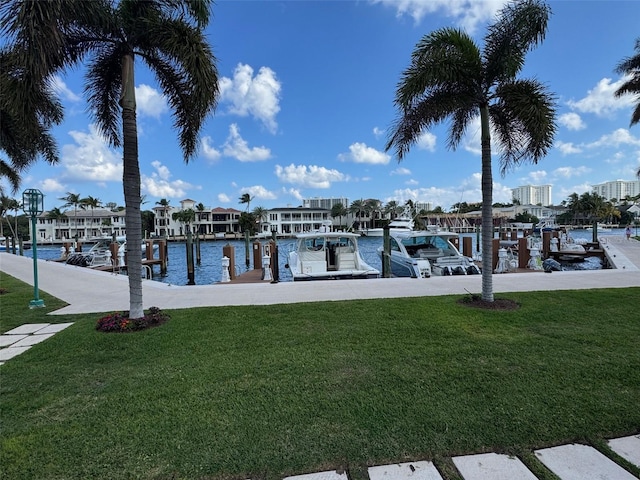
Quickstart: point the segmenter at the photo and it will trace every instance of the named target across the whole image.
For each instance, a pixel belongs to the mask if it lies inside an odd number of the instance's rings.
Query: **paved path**
[[[467,276],[432,277],[428,279],[401,278],[337,281],[296,282],[179,286],[148,280],[143,281],[144,309],[154,306],[164,309],[210,306],[255,305],[378,298],[429,296],[475,293],[481,293],[481,275]],[[620,237],[603,237],[604,249],[611,262],[620,268],[594,271],[567,271],[548,273],[536,271],[492,275],[494,293],[605,288],[622,288],[640,285],[640,241],[627,241]],[[39,288],[69,304],[53,314],[90,313],[129,310],[128,277],[49,261],[38,260]],[[33,285],[33,262],[31,258],[2,253],[0,259],[0,270]]]
[[[299,302],[477,293],[481,292],[481,276],[451,277],[434,277],[423,280],[402,278],[366,280],[205,285],[199,286],[175,286],[148,280],[143,281],[144,307],[157,306],[164,309],[203,306],[217,306],[290,303]],[[640,242],[616,237],[601,237],[603,247],[610,262],[616,269],[595,271],[539,272],[512,273],[493,276],[494,293],[604,288],[620,288],[640,286]],[[52,262],[38,261],[39,288],[70,304],[53,314],[102,312],[128,309],[128,277]],[[535,451],[536,460],[563,480],[631,480],[637,478],[622,466],[588,445],[569,444]],[[504,455],[485,453],[451,458],[464,480],[537,480],[535,476],[519,458]],[[368,472],[370,480],[443,480],[432,462],[419,461],[370,467]],[[11,342],[12,348],[27,348],[52,333],[43,325],[17,327],[11,334],[14,338],[7,338],[8,332],[0,338],[0,343]],[[33,264],[30,258],[0,253],[0,270],[33,285]],[[640,468],[640,435],[611,439],[608,446],[622,458]],[[348,480],[347,472],[327,471],[289,477],[285,480]]]

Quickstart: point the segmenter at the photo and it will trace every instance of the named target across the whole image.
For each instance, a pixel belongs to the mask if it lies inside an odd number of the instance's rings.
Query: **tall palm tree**
[[[162,207],[163,217],[163,223],[164,221],[166,227],[165,231],[165,235],[168,235],[168,220],[169,218],[167,214],[170,208],[169,203],[170,205],[170,200],[166,199],[167,198],[163,198],[158,201],[156,201],[156,205],[160,205]]]
[[[93,222],[94,212],[95,208],[98,208],[103,205],[99,199],[91,196],[87,196],[81,200],[81,202],[84,208],[91,208],[91,219],[90,234],[93,234]]]
[[[58,199],[66,202],[61,206],[64,208],[73,207],[74,211],[75,236],[74,234],[73,237],[77,236],[77,211],[78,207],[82,207],[83,203],[82,199],[80,194],[76,194],[71,192],[67,192],[65,197],[61,197]]]
[[[239,198],[239,203],[242,204],[246,204],[246,212],[249,212],[250,204],[250,203],[254,198],[248,193],[243,193]]]
[[[349,212],[356,215],[356,217],[358,220],[358,229],[362,229],[362,219],[361,221],[362,212],[366,212],[366,205],[363,199],[354,200],[349,207]]]
[[[345,206],[341,203],[337,203],[332,206],[331,211],[331,217],[334,218],[339,218],[339,228],[343,227],[342,226],[342,217],[347,215],[348,211]]]
[[[88,106],[100,131],[113,147],[123,147],[123,187],[126,211],[130,318],[143,317],[141,262],[142,221],[140,210],[140,172],[139,168],[134,71],[134,61],[137,57],[153,72],[174,113],[174,126],[179,132],[179,142],[186,162],[196,154],[198,135],[204,121],[214,109],[218,94],[218,77],[214,56],[203,31],[210,19],[211,0],[194,0],[186,2],[171,0],[53,0],[45,2],[27,2],[19,0],[5,0],[2,4],[3,31],[7,33],[9,46],[24,45],[25,53],[20,63],[27,71],[42,75],[52,75],[77,66],[86,60],[88,65],[85,81]]]
[[[493,303],[492,265],[491,244],[493,235],[491,142],[493,133],[501,149],[501,173],[527,160],[536,163],[545,156],[552,143],[556,128],[555,97],[538,80],[523,80],[515,78],[523,66],[526,53],[544,38],[551,9],[539,0],[523,0],[508,4],[500,11],[495,23],[489,26],[482,52],[468,34],[458,29],[448,28],[437,30],[423,37],[413,52],[410,66],[404,71],[396,92],[395,103],[399,110],[399,116],[391,130],[386,150],[394,148],[400,162],[424,131],[448,119],[451,123],[448,146],[454,150],[459,144],[470,122],[479,115],[481,123],[482,170],[482,299]]]
[[[49,163],[54,164],[58,162],[58,150],[50,131],[52,126],[62,121],[62,106],[52,94],[46,79],[42,78],[36,74],[32,74],[21,67],[20,60],[22,56],[18,54],[18,50],[11,51],[5,48],[0,53],[0,114],[0,149],[6,154],[6,158],[0,158],[0,178],[4,177],[8,180],[14,193],[18,190],[20,183],[20,172],[34,162],[40,155]]]
[[[59,238],[56,235],[60,220],[67,217],[65,213],[61,211],[59,207],[55,207],[49,211],[45,217],[54,221],[54,236],[57,240]]]
[[[254,217],[258,224],[258,233],[262,233],[262,227],[261,229],[262,224],[268,217],[268,211],[265,207],[258,206],[253,209],[252,213]]]
[[[635,95],[637,103],[631,117],[630,126],[640,123],[640,38],[637,38],[635,44],[636,55],[623,59],[616,67],[616,72],[620,74],[629,76],[628,80],[623,83],[615,92],[615,96],[619,97],[623,95],[630,94]],[[640,178],[640,167],[636,174]]]

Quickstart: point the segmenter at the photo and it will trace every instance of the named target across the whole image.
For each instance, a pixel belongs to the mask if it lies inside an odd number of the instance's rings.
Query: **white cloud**
[[[271,153],[269,148],[263,147],[265,146],[249,148],[248,144],[240,135],[238,126],[235,124],[231,124],[229,130],[229,134],[223,146],[223,152],[225,156],[231,157],[243,162],[263,161],[271,158]]]
[[[67,144],[62,147],[61,154],[61,163],[65,170],[62,176],[64,180],[86,180],[102,182],[109,181],[122,181],[122,158],[110,149],[104,139],[92,123],[89,127],[89,133],[71,130],[69,134],[76,144]]]
[[[154,197],[167,198],[178,198],[186,196],[187,192],[194,189],[198,190],[202,188],[181,180],[171,180],[171,174],[168,168],[158,161],[155,161],[151,163],[155,170],[150,177],[141,173],[141,190]]]
[[[157,90],[145,84],[142,84],[135,88],[136,104],[137,113],[141,116],[145,116],[159,119],[161,115],[168,111],[168,106],[165,97]]]
[[[405,182],[405,184],[411,186],[415,186],[419,184],[419,182],[418,181],[414,179],[410,179]]]
[[[567,143],[560,141],[555,142],[555,147],[559,149],[562,154],[565,155],[581,153],[582,149],[581,148],[576,146],[572,143]]]
[[[356,142],[349,147],[349,153],[343,153],[338,155],[338,159],[341,161],[351,161],[355,163],[378,164],[385,165],[389,163],[391,157],[387,154],[379,151],[362,143]]]
[[[220,159],[222,155],[221,152],[216,149],[212,144],[212,140],[210,136],[206,136],[201,139],[201,144],[202,152],[205,158],[212,163],[213,163]]]
[[[383,130],[378,127],[374,127],[373,129],[373,133],[376,139],[381,138],[384,134],[385,133],[384,130]]]
[[[68,88],[65,82],[57,74],[51,79],[51,83],[50,85],[54,93],[67,100],[76,103],[82,100],[81,96],[76,94]]]
[[[559,123],[567,128],[567,129],[575,131],[582,130],[587,127],[578,113],[572,112],[561,115],[558,119]]]
[[[593,169],[583,166],[578,167],[560,167],[554,170],[553,173],[554,176],[559,177],[566,178],[566,179],[570,178],[584,175],[591,172]]]
[[[547,172],[544,170],[540,170],[536,171],[533,171],[528,174],[528,178],[524,180],[523,184],[534,183],[532,184],[537,184],[544,183],[546,180],[547,176]]]
[[[302,201],[304,197],[303,196],[300,191],[301,190],[292,187],[292,188],[287,189],[283,187],[283,193],[290,195],[297,199],[297,200]]]
[[[349,180],[348,176],[334,169],[330,170],[326,168],[313,165],[297,165],[291,164],[285,167],[276,164],[275,171],[276,175],[282,182],[312,188],[330,188],[332,182],[339,182]]]
[[[277,198],[277,195],[260,185],[256,185],[249,187],[244,187],[240,189],[241,193],[249,193],[252,198],[262,200],[273,200]]]
[[[598,140],[587,145],[588,148],[603,147],[617,147],[624,145],[640,146],[640,139],[635,137],[626,129],[620,128],[610,134],[601,136]]]
[[[277,133],[277,124],[275,118],[280,110],[280,96],[281,86],[274,71],[267,67],[261,67],[257,75],[253,77],[254,69],[250,66],[239,63],[234,71],[233,79],[224,77],[219,81],[220,91],[220,102],[230,102],[229,113],[242,116],[250,115],[262,122],[271,133]]]
[[[391,175],[411,175],[411,171],[408,169],[403,167],[399,167],[397,168],[391,172]]]
[[[426,150],[433,152],[435,151],[436,139],[437,137],[433,134],[429,132],[425,132],[420,135],[417,141],[417,145],[419,149]]]
[[[44,180],[39,183],[39,188],[44,192],[63,192],[67,189],[65,185],[61,183],[56,179],[49,178]]]
[[[217,195],[217,198],[220,203],[230,203],[231,201],[230,197],[227,195],[223,193],[221,193]]]
[[[370,0],[374,3],[381,3],[396,9],[396,17],[401,17],[405,15],[411,16],[417,25],[426,15],[438,12],[454,19],[454,22],[468,32],[473,33],[479,24],[492,19],[500,8],[505,4],[504,0]]]
[[[629,107],[633,104],[633,96],[629,95],[623,96],[618,98],[614,97],[614,92],[624,83],[625,79],[623,78],[614,83],[610,78],[602,78],[594,88],[588,91],[587,96],[577,101],[572,100],[567,102],[570,107],[584,113],[592,113],[601,116],[606,116],[617,110]]]

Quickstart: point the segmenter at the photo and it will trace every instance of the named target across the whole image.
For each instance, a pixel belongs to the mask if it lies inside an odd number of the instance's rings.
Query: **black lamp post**
[[[43,299],[39,299],[38,280],[37,257],[36,219],[38,215],[44,212],[44,196],[41,191],[34,189],[28,189],[23,192],[23,210],[26,215],[30,216],[32,229],[31,235],[33,256],[34,284],[34,299],[30,301],[29,308],[45,307]]]

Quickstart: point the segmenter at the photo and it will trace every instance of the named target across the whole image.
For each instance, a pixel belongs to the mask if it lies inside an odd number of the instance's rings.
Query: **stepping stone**
[[[22,347],[11,347],[0,349],[0,361],[5,361],[23,353],[28,350],[31,346],[26,346]]]
[[[640,467],[640,435],[636,435],[608,440],[609,447],[616,453],[631,463],[639,467]]]
[[[37,334],[42,334],[57,333],[74,324],[71,322],[69,323],[51,324],[48,326],[42,329],[37,331]]]
[[[37,333],[39,334],[24,336],[26,337],[12,345],[15,347],[20,347],[31,346],[39,343],[53,336],[54,333],[45,334],[41,334]]]
[[[518,458],[506,455],[491,453],[482,454],[454,457],[452,459],[456,467],[460,472],[465,480],[538,480]]]
[[[422,461],[413,462],[389,465],[376,466],[368,468],[368,471],[370,480],[403,480],[407,479],[416,480],[442,480],[442,478],[432,462]]]
[[[348,480],[346,473],[338,473],[335,471],[329,471],[325,472],[322,472],[306,474],[295,476],[286,477],[282,480]]]
[[[0,347],[6,347],[13,344],[18,341],[21,340],[27,336],[26,334],[24,335],[10,335],[2,334],[4,335],[0,335]]]
[[[631,474],[594,448],[589,446],[578,444],[570,444],[534,451],[540,461],[559,477],[563,480],[582,480],[587,479],[610,480],[638,480]]]
[[[21,326],[15,328],[3,334],[7,335],[26,334],[31,334],[36,332],[39,330],[49,326],[49,323],[40,323],[38,324],[25,324]]]

